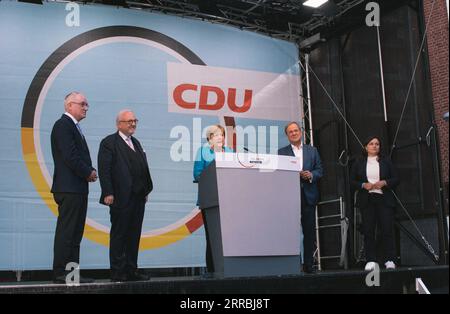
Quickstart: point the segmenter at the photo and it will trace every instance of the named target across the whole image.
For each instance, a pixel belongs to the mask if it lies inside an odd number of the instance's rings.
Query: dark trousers
[[[111,222],[110,241],[110,265],[112,274],[124,274],[131,273],[137,270],[138,253],[143,221],[145,210],[145,197],[132,195],[127,206],[123,208],[117,208],[113,206],[110,206],[110,218]]]
[[[316,213],[315,206],[307,204],[307,203],[302,192],[301,215],[301,223],[303,231],[303,236],[304,236],[303,240],[304,254],[303,261],[304,259],[304,265],[308,266],[312,266],[314,264],[314,260],[313,255],[315,250],[316,234],[315,223],[316,225]]]
[[[206,241],[206,252],[205,256],[206,258],[206,262],[207,272],[211,273],[215,272],[213,260],[212,253],[209,236],[209,231],[206,218],[205,217],[205,210],[201,210],[202,214],[203,221],[205,233]]]
[[[58,215],[54,241],[54,248],[53,271],[55,277],[61,276],[66,273],[66,265],[71,262],[79,263],[80,249],[80,245],[83,235],[87,211],[88,198],[88,194],[64,193],[54,193],[54,199],[58,206]]]
[[[377,230],[379,240],[383,247],[383,261],[394,261],[395,256],[394,235],[394,208],[386,206],[384,203],[383,195],[375,193],[370,193],[367,207],[361,209],[362,223],[364,238],[365,252],[367,261],[376,261],[376,245],[375,234]]]

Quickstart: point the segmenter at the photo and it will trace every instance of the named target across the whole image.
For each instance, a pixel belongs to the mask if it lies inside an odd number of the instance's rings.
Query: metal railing
[[[345,205],[342,196],[337,199],[329,200],[327,201],[319,202],[316,207],[316,245],[317,247],[314,255],[317,261],[318,270],[322,270],[322,260],[343,259],[343,265],[346,270],[348,267],[348,262],[346,254],[347,229],[343,223],[346,221],[345,212]],[[340,229],[339,233],[341,238],[341,255],[327,255],[329,256],[322,255],[320,245],[320,236],[319,231],[325,229],[334,229],[333,228]],[[321,216],[319,216],[319,207],[324,205],[337,203],[339,207],[338,213],[336,214]],[[339,223],[326,224],[322,223],[326,219],[339,218]]]

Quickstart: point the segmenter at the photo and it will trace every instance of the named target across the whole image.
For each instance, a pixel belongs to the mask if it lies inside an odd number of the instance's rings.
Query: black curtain
[[[314,145],[319,148],[324,167],[325,175],[320,184],[321,201],[344,198],[347,217],[353,222],[353,196],[348,183],[348,175],[352,162],[361,152],[361,145],[344,122],[337,110],[337,106],[362,142],[368,135],[378,135],[382,138],[384,154],[389,155],[399,121],[421,42],[420,17],[417,11],[409,6],[404,6],[382,17],[380,29],[388,121],[384,121],[383,103],[376,28],[364,26],[322,44],[310,53],[310,66],[335,102],[336,106],[332,103],[313,74],[310,75]],[[434,152],[425,139],[433,120],[433,112],[430,89],[423,57],[421,56],[392,155],[392,159],[399,171],[401,183],[397,191],[398,196],[414,219],[437,219],[438,209],[436,205],[437,187],[433,170]],[[336,255],[340,246],[339,228],[328,228],[320,231],[322,255]],[[319,216],[328,215],[336,213],[336,206],[321,206]],[[397,209],[398,221],[406,221],[406,216],[402,210]],[[337,266],[337,259],[325,262],[325,267]],[[431,238],[437,240],[437,225]],[[354,229],[350,231],[350,239],[352,241]],[[432,244],[436,249],[438,245],[436,241]],[[400,240],[397,245],[401,249]],[[350,241],[349,249],[353,247]]]

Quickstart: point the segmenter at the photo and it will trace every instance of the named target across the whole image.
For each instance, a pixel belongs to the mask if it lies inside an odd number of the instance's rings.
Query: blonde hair
[[[206,137],[208,141],[209,142],[214,134],[219,130],[222,132],[223,137],[225,137],[225,128],[220,125],[212,125],[210,126],[209,126],[206,132]]]

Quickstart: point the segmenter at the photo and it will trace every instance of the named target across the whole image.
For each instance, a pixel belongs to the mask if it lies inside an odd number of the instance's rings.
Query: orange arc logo
[[[28,90],[24,104],[22,115],[21,134],[23,158],[36,190],[45,203],[56,216],[58,215],[57,205],[53,199],[48,181],[44,173],[45,163],[39,156],[40,147],[36,146],[40,142],[36,138],[35,116],[40,114],[38,104],[42,104],[46,94],[45,90],[49,88],[51,82],[67,63],[77,55],[88,49],[110,42],[131,41],[155,46],[178,56],[180,61],[200,65],[206,65],[202,60],[186,47],[177,41],[163,34],[144,28],[129,26],[112,26],[94,29],[81,34],[71,39],[59,47],[55,52],[50,55],[37,72]],[[139,250],[145,250],[163,247],[187,237],[201,227],[203,223],[201,213],[198,208],[194,208],[189,214],[171,225],[155,230],[142,233]],[[88,218],[86,221],[84,237],[105,246],[109,246],[109,229]],[[234,118],[226,118],[226,124],[234,124]]]

